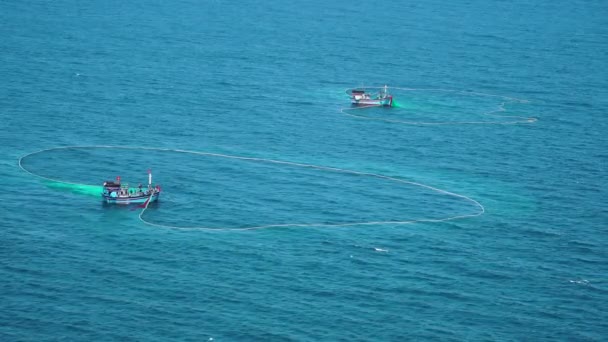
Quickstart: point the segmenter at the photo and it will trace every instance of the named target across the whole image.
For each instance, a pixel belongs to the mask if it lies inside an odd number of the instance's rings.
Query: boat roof
[[[120,183],[116,183],[113,181],[105,181],[104,183],[104,187],[120,187],[121,185]]]
[[[365,93],[365,90],[359,89],[353,89],[352,88],[351,93],[356,94],[361,94]]]

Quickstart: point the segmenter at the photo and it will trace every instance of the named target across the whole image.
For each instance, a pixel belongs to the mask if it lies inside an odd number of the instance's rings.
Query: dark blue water
[[[5,340],[392,340],[603,340],[608,333],[608,209],[608,147],[606,109],[608,105],[608,3],[601,1],[471,1],[459,3],[430,2],[328,2],[114,1],[82,2],[60,0],[0,3],[0,175],[3,183],[0,195],[0,339]],[[386,179],[299,166],[154,150],[93,148],[56,150],[26,158],[23,164],[32,172],[62,181],[95,185],[119,175],[133,182],[145,182],[148,167],[164,189],[160,202],[141,215],[149,223],[180,227],[208,227],[216,230],[173,229],[147,225],[137,217],[141,211],[103,206],[94,194],[53,187],[17,167],[19,157],[46,148],[76,145],[140,146],[216,153],[346,169],[429,185],[432,189]],[[459,92],[394,90],[400,108],[366,110],[357,118],[339,111],[349,105],[345,88],[380,84],[417,89],[451,89]],[[480,208],[464,198],[437,192],[436,188],[473,199],[484,205],[484,215],[442,222],[333,226],[351,222],[436,220],[479,213]],[[512,124],[461,124],[474,121],[513,121],[486,113],[538,118],[536,122]],[[216,229],[295,223],[306,226],[241,231]],[[510,102],[472,92],[526,99],[529,103]],[[398,121],[452,122],[439,125],[404,124]]]

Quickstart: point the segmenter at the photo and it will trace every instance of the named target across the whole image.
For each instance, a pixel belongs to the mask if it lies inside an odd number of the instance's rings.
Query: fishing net
[[[393,107],[381,106],[354,106],[341,108],[341,113],[356,118],[402,124],[417,125],[442,125],[483,124],[501,125],[531,123],[538,120],[525,111],[528,109],[521,105],[529,102],[518,98],[475,92],[454,90],[389,87],[388,91],[393,97]],[[380,88],[375,87],[367,88],[363,87],[367,92],[377,92]],[[351,89],[347,89],[346,94],[350,93]]]
[[[42,179],[52,192],[64,190],[91,196],[100,196],[102,183],[119,175],[125,184],[147,183],[147,169],[152,166],[155,180],[162,184],[163,191],[157,205],[144,208],[139,213],[140,220],[148,224],[164,228],[226,230],[300,226],[344,226],[378,224],[402,224],[426,221],[443,221],[480,215],[484,209],[479,203],[468,197],[401,178],[311,164],[173,149],[117,146],[76,146],[49,149],[26,155],[20,159],[20,165],[25,171]]]

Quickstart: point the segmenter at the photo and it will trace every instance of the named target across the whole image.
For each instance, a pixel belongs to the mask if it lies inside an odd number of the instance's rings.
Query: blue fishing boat
[[[393,96],[389,94],[387,85],[385,85],[379,92],[375,93],[370,93],[364,88],[352,89],[347,91],[347,93],[351,98],[351,102],[353,105],[364,106],[386,106],[391,107],[393,103]]]
[[[152,175],[149,171],[148,186],[144,189],[140,183],[137,187],[130,187],[129,184],[122,184],[119,175],[115,181],[105,181],[103,185],[102,199],[107,203],[114,204],[142,204],[147,205],[148,203],[157,201],[161,192],[161,188],[157,185],[153,187],[152,184]]]

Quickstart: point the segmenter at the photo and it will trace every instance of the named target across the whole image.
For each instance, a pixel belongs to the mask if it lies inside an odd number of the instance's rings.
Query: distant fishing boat
[[[386,106],[391,107],[393,103],[393,97],[389,94],[387,84],[378,92],[374,93],[368,93],[365,88],[352,89],[346,92],[351,98],[351,102],[353,105],[364,106]]]
[[[152,185],[152,174],[149,170],[148,184],[147,188],[142,188],[141,183],[137,188],[131,187],[127,184],[121,184],[120,176],[116,177],[116,181],[104,181],[103,186],[102,198],[106,203],[115,204],[147,204],[158,200],[161,190],[160,186],[156,185],[154,188]]]

